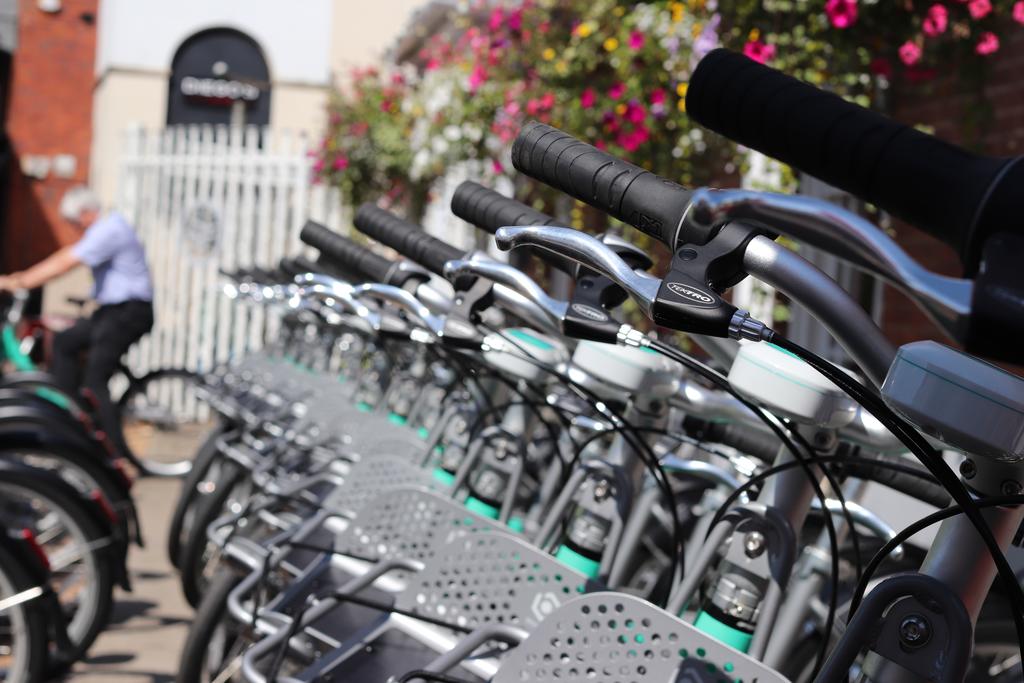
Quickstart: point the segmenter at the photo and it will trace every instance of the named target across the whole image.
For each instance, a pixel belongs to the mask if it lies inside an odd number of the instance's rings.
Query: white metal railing
[[[260,346],[266,334],[274,334],[276,326],[258,307],[249,309],[231,304],[220,292],[218,271],[249,267],[274,267],[281,259],[304,251],[297,234],[308,217],[345,232],[348,224],[336,190],[313,184],[305,137],[258,127],[232,128],[224,126],[177,126],[159,130],[133,129],[125,132],[116,205],[134,224],[146,248],[154,285],[156,320],[154,328],[128,355],[132,371],[143,372],[162,367],[182,367],[199,371]],[[175,408],[191,412],[191,397],[174,397]]]

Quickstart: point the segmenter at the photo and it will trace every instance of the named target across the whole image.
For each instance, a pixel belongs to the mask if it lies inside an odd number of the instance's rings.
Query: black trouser
[[[50,370],[59,385],[73,395],[79,395],[80,390],[89,390],[96,399],[100,425],[109,437],[120,455],[127,454],[127,447],[121,428],[120,416],[110,397],[108,383],[130,346],[151,330],[154,321],[152,302],[130,301],[119,304],[100,306],[90,318],[81,318],[72,326],[54,337]],[[84,364],[82,360],[83,351],[85,355]]]

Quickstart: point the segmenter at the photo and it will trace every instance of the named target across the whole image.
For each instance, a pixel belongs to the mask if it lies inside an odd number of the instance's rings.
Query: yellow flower
[[[616,105],[615,109],[616,113],[620,115],[624,115],[628,109],[627,105],[625,103],[621,103]]]
[[[672,21],[676,23],[680,22],[683,18],[685,6],[680,2],[672,2],[670,6]]]
[[[543,49],[542,56],[546,61],[550,61],[555,58],[556,54],[555,50],[550,47]]]
[[[685,98],[688,90],[688,83],[683,82],[678,84],[676,90],[677,93],[680,98]]]
[[[703,25],[699,22],[695,22],[691,28],[692,37],[696,38],[700,35],[703,30]]]
[[[760,33],[759,29],[755,28],[749,32],[748,36],[748,40],[752,42],[756,41],[760,38]]]
[[[679,111],[685,113],[686,111],[686,104],[685,99],[679,99],[677,105]]]
[[[622,17],[625,13],[625,8],[621,6],[616,6],[613,10],[613,15],[617,17]]]
[[[559,60],[555,65],[555,71],[560,75],[564,75],[568,73],[568,63],[564,60]]]
[[[609,37],[604,41],[603,46],[606,51],[611,52],[617,49],[619,45],[619,41],[613,37]]]
[[[584,38],[588,37],[593,31],[593,27],[590,22],[583,22],[576,27],[575,32],[579,37]]]

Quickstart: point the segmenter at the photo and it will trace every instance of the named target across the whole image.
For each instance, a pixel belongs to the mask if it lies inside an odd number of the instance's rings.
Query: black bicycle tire
[[[38,609],[29,602],[9,608],[13,610],[17,610],[25,626],[24,634],[28,639],[29,645],[26,649],[28,663],[22,663],[22,667],[26,674],[25,681],[20,683],[40,683],[47,674],[48,667],[49,647],[48,625],[44,610]],[[15,555],[10,553],[0,545],[0,570],[6,577],[15,593],[31,589],[39,585],[31,576],[31,572],[24,567]]]
[[[201,562],[207,543],[207,526],[225,513],[225,504],[236,484],[247,473],[242,467],[232,461],[225,461],[225,465],[213,491],[207,496],[200,500],[196,509],[194,521],[187,540],[183,546],[178,568],[182,591],[188,603],[195,609],[201,602],[203,590],[200,579],[202,569]]]
[[[181,489],[169,525],[167,544],[167,552],[173,566],[177,567],[182,547],[182,537],[185,532],[185,520],[188,512],[201,496],[199,487],[214,461],[220,454],[216,447],[217,441],[229,428],[229,424],[222,419],[199,447],[193,459],[193,467],[183,479]]]
[[[102,542],[110,536],[109,530],[105,529],[97,510],[89,508],[93,503],[84,498],[74,489],[55,474],[47,471],[26,467],[24,474],[16,474],[4,483],[11,486],[18,486],[34,494],[36,498],[48,500],[54,507],[62,509],[67,517],[78,526],[94,556],[97,573],[89,588],[98,594],[97,606],[87,623],[87,628],[76,638],[71,651],[60,653],[60,658],[51,657],[49,675],[58,676],[85,654],[108,623],[113,604],[113,592],[116,561],[114,555],[116,551],[112,545]]]
[[[213,579],[198,606],[181,653],[176,683],[200,683],[202,670],[205,664],[207,651],[217,627],[227,616],[227,596],[241,582],[241,577],[232,571],[225,569],[218,573]]]
[[[116,403],[119,417],[122,421],[121,427],[123,432],[125,428],[122,415],[131,398],[141,393],[150,382],[170,378],[176,378],[190,380],[198,384],[202,377],[197,373],[183,368],[169,367],[156,369],[138,377],[133,375],[125,367],[123,371],[127,378],[128,385],[118,398]],[[184,459],[176,463],[160,464],[152,464],[137,454],[128,445],[128,450],[125,455],[139,471],[148,476],[184,476],[189,470],[184,469],[183,463],[191,461]],[[183,470],[177,474],[172,473],[179,469]],[[161,472],[161,466],[167,467]]]

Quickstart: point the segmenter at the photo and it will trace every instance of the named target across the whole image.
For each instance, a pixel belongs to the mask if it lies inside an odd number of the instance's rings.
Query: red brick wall
[[[36,0],[19,0],[18,45],[13,59],[7,125],[15,159],[11,174],[3,249],[4,270],[21,269],[46,256],[57,248],[76,239],[77,233],[60,218],[58,208],[61,195],[69,187],[86,181],[89,163],[96,35],[95,19],[99,0],[64,0],[62,10],[54,15],[38,10]],[[73,154],[77,163],[75,177],[68,179],[53,177],[52,171],[43,181],[22,175],[18,159],[24,155],[46,155],[52,157],[58,154]]]
[[[979,121],[968,115],[968,105],[976,100],[956,78],[942,79],[915,87],[904,87],[893,92],[894,117],[905,123],[930,125],[939,137],[993,155],[1015,156],[1024,154],[1024,31],[1012,30],[1004,39],[1000,51],[992,56],[983,91],[989,108],[987,117]],[[934,338],[945,343],[951,343],[917,308],[898,292],[888,289],[885,297],[883,326],[888,336],[898,344],[925,338]],[[944,274],[959,276],[963,273],[957,257],[952,249],[916,229],[901,225],[896,227],[898,242],[928,268]]]

